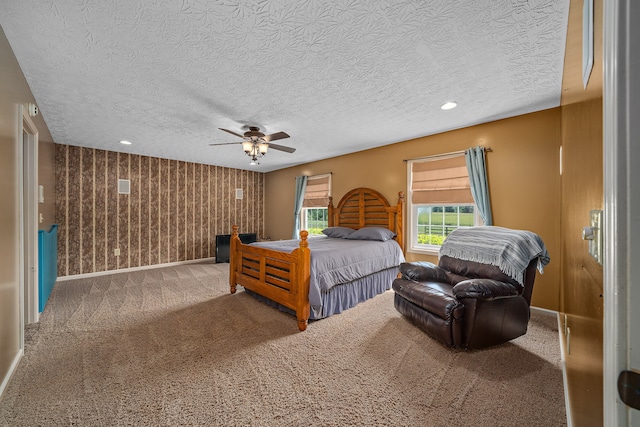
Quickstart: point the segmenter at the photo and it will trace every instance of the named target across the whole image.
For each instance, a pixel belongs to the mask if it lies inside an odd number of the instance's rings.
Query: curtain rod
[[[456,155],[464,154],[466,150],[459,150],[461,151],[456,151],[452,152],[439,154],[420,157],[416,158],[408,159],[404,159],[403,162],[407,162],[413,160],[433,159],[441,157],[446,157]],[[483,147],[486,153],[487,152],[492,152],[492,148],[490,147]]]
[[[317,174],[311,175],[300,175],[302,176],[313,177],[327,175],[332,175],[332,172],[328,172],[326,173]],[[295,176],[294,179],[296,178]]]

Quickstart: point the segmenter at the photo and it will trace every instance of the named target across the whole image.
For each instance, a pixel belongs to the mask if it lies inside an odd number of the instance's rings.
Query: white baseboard
[[[565,409],[567,421],[567,427],[572,427],[572,420],[570,408],[570,402],[569,397],[567,375],[565,353],[566,349],[564,344],[562,331],[564,326],[562,324],[560,313],[554,310],[530,306],[530,310],[533,312],[551,317],[555,317],[557,321],[558,335],[558,344],[560,348],[561,362],[565,403]]]
[[[2,380],[0,384],[0,399],[2,398],[3,394],[18,366],[23,355],[23,351],[24,350],[20,349],[14,358],[7,372]]]
[[[562,332],[564,327],[562,323],[560,312],[557,316],[558,330],[558,335],[561,357],[561,362],[563,381],[564,389],[565,405],[565,409],[567,421],[567,427],[572,427],[572,419],[568,386],[567,372],[566,365],[566,348],[565,344],[563,340],[563,334]]]
[[[152,269],[166,267],[181,265],[194,263],[211,262],[215,262],[215,256],[210,258],[203,258],[199,259],[182,261],[167,263],[144,266],[135,267],[112,270],[108,270],[99,272],[85,273],[81,274],[58,277],[55,282],[86,278],[120,273],[124,273],[138,271]]]

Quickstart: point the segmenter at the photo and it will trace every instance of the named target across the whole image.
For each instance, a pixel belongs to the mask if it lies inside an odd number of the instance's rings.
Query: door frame
[[[19,166],[20,198],[20,206],[21,210],[20,217],[20,248],[21,260],[20,264],[22,301],[23,311],[22,318],[24,323],[21,328],[23,334],[25,325],[39,321],[38,265],[38,130],[25,108],[21,104],[20,109],[19,145],[18,150],[20,157]]]
[[[639,274],[640,244],[640,207],[640,172],[637,165],[640,161],[640,122],[631,114],[640,110],[640,51],[631,47],[640,45],[640,27],[630,25],[640,17],[640,4],[631,0],[603,1],[603,46],[604,74],[603,78],[604,166],[604,315],[603,384],[604,426],[640,425],[640,412],[627,407],[619,398],[617,387],[618,376],[622,370],[640,370],[640,327],[631,327],[640,324],[640,314],[637,309],[640,296]]]

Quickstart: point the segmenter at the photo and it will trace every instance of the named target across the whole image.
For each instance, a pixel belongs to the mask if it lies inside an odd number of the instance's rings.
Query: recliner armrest
[[[515,297],[521,295],[523,289],[508,283],[490,279],[470,279],[458,283],[453,288],[452,292],[456,298],[473,298],[485,300],[490,300]]]
[[[403,278],[419,282],[426,281],[433,281],[449,283],[445,270],[444,270],[432,263],[423,261],[418,261],[416,262],[409,262],[401,263],[400,267],[400,271],[403,277]]]

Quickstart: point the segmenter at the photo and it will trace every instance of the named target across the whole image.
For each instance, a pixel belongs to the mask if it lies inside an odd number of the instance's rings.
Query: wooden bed
[[[298,321],[298,327],[302,332],[306,329],[310,314],[309,292],[311,251],[308,246],[308,232],[304,230],[300,232],[300,246],[290,253],[244,244],[239,240],[238,227],[234,224],[230,246],[230,291],[235,294],[237,284],[294,311]],[[398,203],[393,207],[378,191],[367,188],[356,188],[346,193],[334,209],[331,197],[328,209],[328,226],[342,226],[357,229],[374,226],[387,228],[396,234],[395,240],[403,249],[403,225],[402,220],[404,200],[404,192],[399,192]]]

